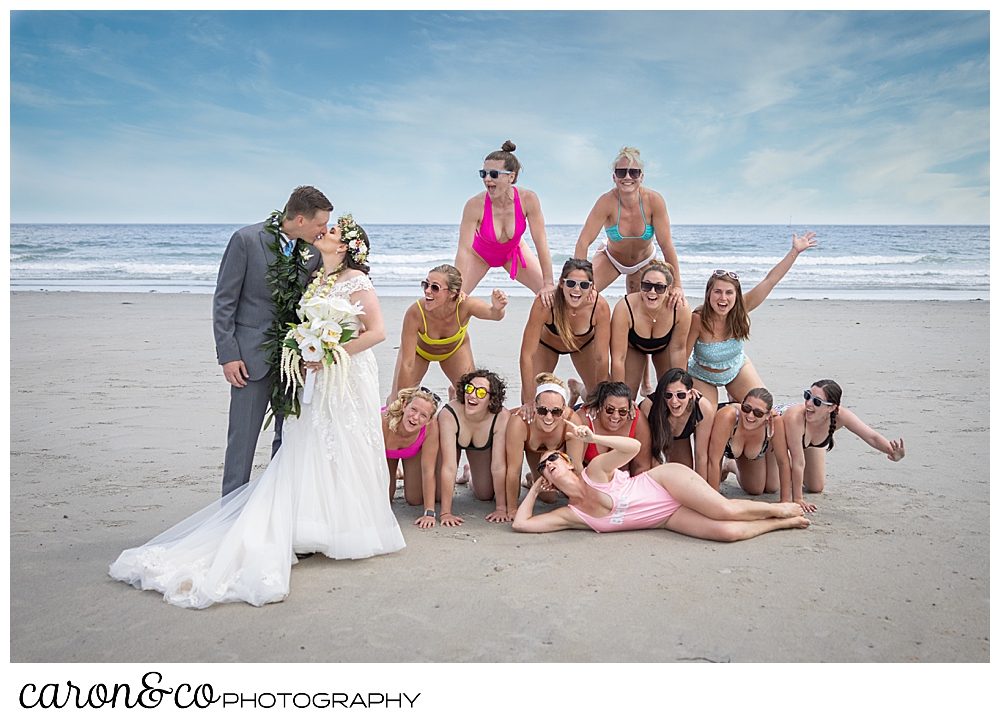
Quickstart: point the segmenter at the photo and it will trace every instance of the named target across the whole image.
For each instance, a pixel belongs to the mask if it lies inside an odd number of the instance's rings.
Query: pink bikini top
[[[391,459],[407,459],[416,456],[419,452],[426,435],[426,425],[421,429],[415,442],[405,448],[392,450],[390,449],[385,449],[386,458]],[[381,408],[384,412],[385,407]]]
[[[492,201],[488,192],[485,197],[483,218],[479,228],[474,235],[480,240],[488,243],[499,244],[493,224]],[[516,186],[514,190],[515,228],[514,234],[509,243],[515,247],[519,246],[522,237],[527,227],[526,219],[520,203]],[[507,246],[507,243],[499,245]]]

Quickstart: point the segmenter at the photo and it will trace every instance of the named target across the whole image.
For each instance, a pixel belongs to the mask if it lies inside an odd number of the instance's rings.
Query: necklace
[[[646,311],[648,315],[652,320],[652,323],[655,324],[657,320],[657,319],[653,314],[653,312],[650,312],[648,307],[644,302],[643,307]]]

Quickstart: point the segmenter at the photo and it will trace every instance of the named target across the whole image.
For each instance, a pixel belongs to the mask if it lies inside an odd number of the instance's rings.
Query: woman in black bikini
[[[609,347],[611,314],[609,304],[593,287],[593,268],[589,261],[569,258],[564,264],[551,310],[545,307],[538,296],[533,302],[524,331],[520,355],[522,418],[530,422],[534,413],[535,387],[534,378],[541,373],[554,371],[562,354],[569,354],[574,366],[581,377],[584,387],[588,389],[609,378],[608,351]]]
[[[707,482],[717,491],[722,480],[723,458],[734,461],[738,484],[747,494],[758,495],[765,492],[772,493],[780,490],[780,502],[791,502],[791,486],[790,467],[783,421],[780,415],[772,412],[773,398],[766,388],[759,387],[750,390],[741,404],[728,404],[715,415],[709,447]]]
[[[791,500],[800,504],[804,512],[815,512],[816,506],[803,500],[803,482],[806,490],[812,493],[822,492],[825,485],[826,453],[834,447],[833,433],[844,426],[869,445],[885,454],[891,461],[898,462],[905,456],[905,450],[902,438],[897,441],[887,439],[859,419],[857,415],[841,406],[842,389],[834,380],[825,379],[816,382],[803,393],[805,402],[785,407],[781,413],[791,460]]]
[[[487,516],[487,521],[507,516],[505,485],[506,466],[505,451],[505,432],[510,414],[503,406],[505,397],[505,384],[495,373],[481,368],[461,376],[456,392],[456,398],[445,405],[438,416],[441,456],[441,512],[440,523],[444,526],[459,526],[465,521],[454,515],[451,510],[460,450],[465,450],[470,469],[470,485],[477,499],[484,501],[496,498],[497,510]],[[434,509],[426,505],[425,516],[431,518],[427,527],[433,527]]]
[[[568,404],[569,393],[564,383],[551,373],[540,373],[535,379],[536,393],[533,419],[528,423],[518,414],[511,414],[506,431],[506,462],[507,520],[493,521],[512,521],[517,510],[523,461],[526,460],[529,470],[526,482],[530,488],[534,472],[544,451],[564,451],[582,469],[585,445],[581,440],[574,438],[567,441],[566,431],[582,424],[582,420]],[[542,502],[555,503],[557,493],[551,492],[541,494]]]
[[[702,419],[710,418],[711,402],[693,390],[693,379],[683,368],[669,369],[660,379],[653,395],[641,403],[640,408],[648,416],[651,439],[651,454],[655,464],[674,462],[693,468],[703,478],[708,479],[708,454],[711,431],[710,423],[701,426]],[[692,454],[692,436],[694,440],[694,453]]]
[[[612,318],[611,329],[611,379],[625,382],[636,395],[647,365],[647,358],[651,358],[658,378],[673,367],[686,367],[685,345],[691,321],[691,310],[687,305],[672,307],[669,301],[670,291],[674,284],[674,273],[669,264],[654,259],[643,271],[640,278],[640,291],[628,294],[616,304]]]

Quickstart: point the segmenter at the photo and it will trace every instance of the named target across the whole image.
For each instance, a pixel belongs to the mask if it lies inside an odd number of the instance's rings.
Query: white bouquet
[[[304,379],[301,373],[300,361],[323,362],[328,371],[323,380],[322,397],[332,407],[331,387],[336,386],[342,396],[345,390],[350,357],[341,345],[357,336],[359,324],[357,317],[363,313],[363,307],[357,303],[353,304],[344,299],[332,298],[325,292],[325,287],[336,282],[335,275],[323,282],[321,273],[309,286],[301,299],[297,312],[301,323],[290,325],[282,348],[281,375],[286,391],[291,390],[294,395],[300,385],[303,389],[302,403],[309,403],[312,399],[315,382],[315,371],[308,369]]]

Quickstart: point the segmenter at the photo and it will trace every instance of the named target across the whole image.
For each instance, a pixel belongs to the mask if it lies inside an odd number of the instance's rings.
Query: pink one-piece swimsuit
[[[668,491],[644,472],[634,477],[619,469],[608,483],[601,484],[593,482],[584,469],[582,476],[583,480],[592,487],[609,495],[613,502],[613,508],[609,514],[601,518],[593,518],[574,506],[568,505],[584,522],[597,532],[608,532],[641,529],[649,529],[657,526],[667,519],[682,506]]]
[[[410,445],[404,448],[398,449],[386,449],[386,455],[387,459],[408,459],[416,456],[419,452],[426,435],[426,424],[420,431],[416,440]],[[382,407],[382,411],[385,411],[385,407]]]
[[[526,220],[519,199],[518,190],[514,188],[515,231],[513,236],[509,242],[503,244],[498,242],[493,223],[492,202],[489,193],[485,195],[483,218],[479,228],[475,233],[472,245],[473,250],[477,253],[493,268],[504,266],[508,261],[512,261],[510,276],[512,280],[516,278],[518,268],[525,268],[524,256],[520,248],[522,237],[527,227]]]

